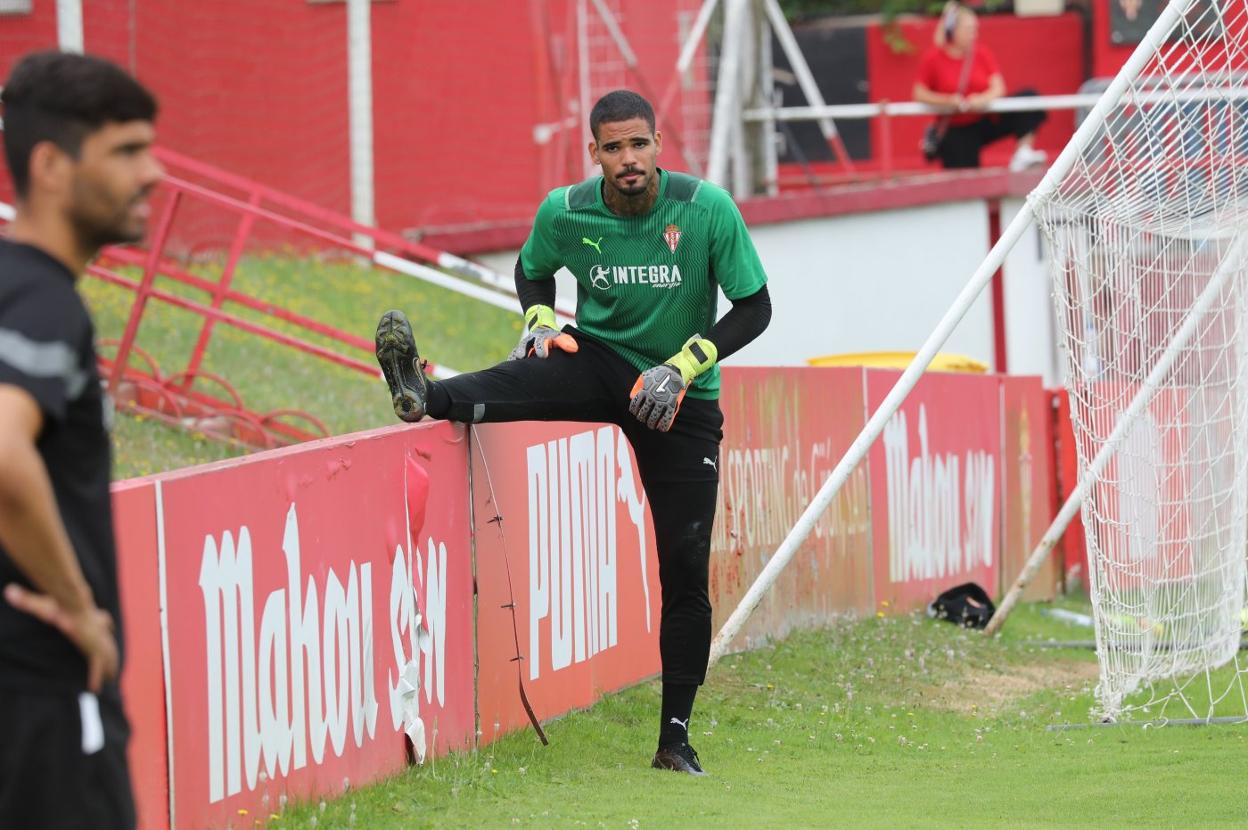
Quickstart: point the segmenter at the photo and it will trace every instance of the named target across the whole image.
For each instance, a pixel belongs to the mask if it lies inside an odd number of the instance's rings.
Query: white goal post
[[[713,640],[709,664],[714,665],[724,654],[783,570],[801,547],[817,521],[869,449],[1003,261],[1034,217],[1035,203],[1053,193],[1101,130],[1109,114],[1120,104],[1133,81],[1151,60],[1178,23],[1194,4],[1212,0],[1175,0],[1167,5],[1036,188],[972,276],[881,404],[871,417]],[[1074,507],[1058,516],[1068,522]],[[1052,528],[1045,538],[1055,535]]]

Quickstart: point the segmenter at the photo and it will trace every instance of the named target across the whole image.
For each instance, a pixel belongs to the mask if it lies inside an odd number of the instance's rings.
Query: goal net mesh
[[[1097,695],[1102,717],[1160,719],[1248,715],[1238,654],[1245,602],[1246,513],[1248,509],[1248,244],[1248,21],[1243,0],[1175,0],[1182,10],[1056,187],[1031,201],[1050,250],[1054,300],[1064,347],[1080,473],[1087,486],[1082,512],[1087,535],[1090,585],[1101,674]]]

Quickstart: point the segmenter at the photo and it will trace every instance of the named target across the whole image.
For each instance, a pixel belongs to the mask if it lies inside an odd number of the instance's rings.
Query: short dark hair
[[[154,121],[158,108],[154,96],[122,68],[102,58],[58,51],[43,51],[27,55],[13,69],[0,97],[4,107],[4,150],[15,190],[19,196],[25,196],[29,186],[29,165],[31,153],[39,142],[51,141],[64,152],[76,158],[87,135],[109,123],[120,123],[137,120]]]
[[[655,113],[650,103],[642,96],[629,90],[622,89],[609,92],[597,101],[590,112],[590,128],[596,140],[598,136],[598,128],[602,123],[626,121],[635,118],[644,118],[653,134],[656,124]]]

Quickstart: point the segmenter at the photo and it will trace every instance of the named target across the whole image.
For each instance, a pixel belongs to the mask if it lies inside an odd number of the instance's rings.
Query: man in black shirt
[[[141,239],[149,212],[147,197],[163,172],[151,152],[156,104],[151,95],[124,71],[102,59],[46,51],[19,61],[3,89],[4,149],[17,197],[17,214],[6,239],[0,239],[0,586],[0,828],[132,828],[135,820],[125,753],[129,731],[116,682],[121,660],[119,603],[109,487],[111,405],[100,386],[90,317],[75,288],[76,279],[102,245]]]

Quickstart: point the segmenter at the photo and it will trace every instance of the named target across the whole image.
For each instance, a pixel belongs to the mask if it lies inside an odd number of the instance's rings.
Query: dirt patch
[[[1083,661],[1058,661],[1035,665],[1018,665],[1001,672],[973,668],[960,677],[941,685],[928,687],[921,692],[924,703],[936,709],[963,714],[994,716],[1003,712],[1014,702],[1041,691],[1053,689],[1068,689],[1074,692],[1079,692],[1094,684],[1098,677],[1098,663]]]

